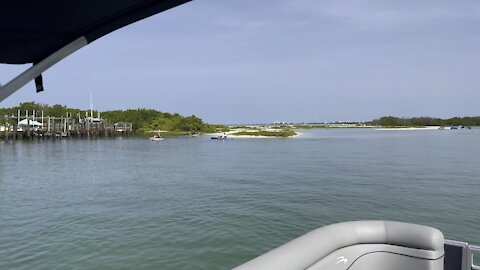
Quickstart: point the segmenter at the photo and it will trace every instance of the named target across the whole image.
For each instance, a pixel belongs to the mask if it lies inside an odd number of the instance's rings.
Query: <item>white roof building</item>
[[[29,125],[34,128],[42,128],[43,126],[43,124],[39,122],[32,120],[31,120],[24,119],[19,122],[18,121],[18,126],[19,126],[27,127]]]

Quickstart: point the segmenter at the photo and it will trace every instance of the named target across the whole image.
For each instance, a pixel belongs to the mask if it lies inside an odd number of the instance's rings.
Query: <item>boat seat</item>
[[[442,233],[435,228],[414,224],[386,221],[356,221],[329,225],[310,232],[239,266],[234,270],[251,270],[255,269],[268,270],[318,270],[322,269],[355,270],[438,270],[443,269],[444,253],[444,238]]]

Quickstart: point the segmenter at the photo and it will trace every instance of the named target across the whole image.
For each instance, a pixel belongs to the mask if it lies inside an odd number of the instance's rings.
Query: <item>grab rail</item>
[[[472,245],[465,242],[456,241],[452,240],[445,240],[446,252],[445,256],[446,256],[446,270],[480,270],[480,266],[475,265],[474,258],[474,253],[480,253],[480,246]],[[458,261],[460,268],[452,266],[458,262],[451,262],[456,260]],[[457,251],[450,249],[457,249]],[[453,259],[449,257],[454,257]],[[458,251],[460,251],[460,255]]]
[[[480,270],[480,266],[476,265],[475,264],[474,257],[474,253],[480,253],[480,246],[473,245],[469,245],[469,249],[472,257],[472,270]]]

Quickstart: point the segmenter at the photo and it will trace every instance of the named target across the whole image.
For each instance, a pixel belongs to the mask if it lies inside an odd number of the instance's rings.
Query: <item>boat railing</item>
[[[480,257],[480,246],[474,245],[469,244],[465,242],[456,241],[452,240],[445,240],[445,270],[480,270],[480,266],[475,264],[475,254]]]
[[[479,262],[478,258],[473,254],[477,254],[475,255],[480,256],[480,246],[474,245],[469,245],[470,249],[470,251],[472,254],[472,270],[480,270],[480,266],[475,264],[477,262]],[[477,260],[474,259],[477,258]]]

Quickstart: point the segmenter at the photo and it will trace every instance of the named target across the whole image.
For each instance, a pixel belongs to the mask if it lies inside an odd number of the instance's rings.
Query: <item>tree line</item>
[[[369,124],[379,126],[460,126],[480,126],[480,117],[455,117],[446,119],[427,117],[402,118],[390,116],[385,116],[367,123]]]

